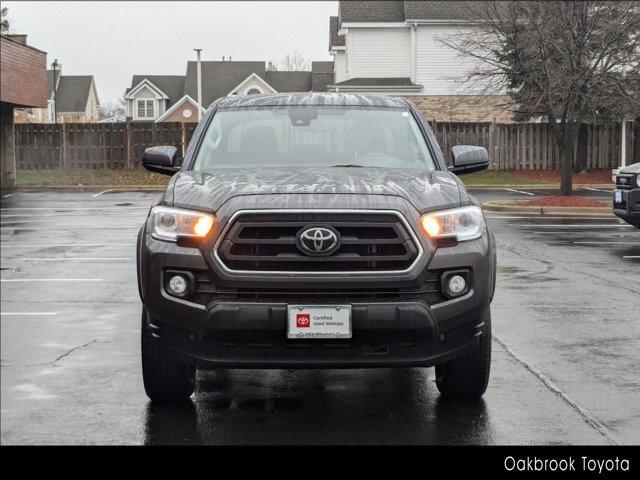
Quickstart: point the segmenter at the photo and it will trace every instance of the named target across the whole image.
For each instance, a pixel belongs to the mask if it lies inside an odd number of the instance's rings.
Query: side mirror
[[[453,167],[449,167],[450,171],[456,174],[465,174],[483,170],[489,167],[489,159],[487,150],[483,147],[463,145],[452,146]]]
[[[181,169],[176,166],[178,149],[174,146],[158,146],[146,148],[142,157],[142,161],[143,165],[147,170],[167,175],[173,175]]]

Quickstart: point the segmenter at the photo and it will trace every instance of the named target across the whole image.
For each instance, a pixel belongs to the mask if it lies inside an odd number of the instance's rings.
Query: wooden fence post
[[[65,123],[61,123],[60,133],[61,139],[61,165],[60,165],[62,169],[66,169],[68,162],[68,150],[69,146],[68,143],[68,139],[67,128]]]
[[[132,141],[131,143],[132,138],[131,123],[127,121],[125,128],[125,145],[126,167],[127,169],[131,169],[131,152],[132,146],[131,148]]]

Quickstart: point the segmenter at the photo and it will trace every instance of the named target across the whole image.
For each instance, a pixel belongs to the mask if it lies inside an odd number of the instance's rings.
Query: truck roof
[[[310,92],[306,93],[282,93],[259,95],[254,95],[232,96],[222,98],[217,106],[219,108],[235,108],[265,106],[318,106],[322,105],[337,106],[362,106],[396,108],[408,106],[407,102],[403,99],[399,97],[392,97],[376,95],[367,95],[348,93],[327,93]]]

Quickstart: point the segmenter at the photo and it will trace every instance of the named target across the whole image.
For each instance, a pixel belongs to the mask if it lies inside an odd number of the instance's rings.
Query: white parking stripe
[[[640,256],[624,256],[621,258],[628,259],[640,259]]]
[[[51,316],[56,315],[59,313],[57,312],[0,312],[0,316]]]
[[[4,198],[10,197],[16,194],[14,193],[9,193],[11,194],[7,194],[2,197]]]
[[[504,190],[512,192],[524,194],[532,196],[535,196],[535,194],[530,192],[522,191],[508,188],[504,188]]]
[[[125,226],[111,227],[107,227],[99,226],[101,227],[87,226],[59,225],[54,227],[40,226],[28,227],[12,226],[0,225],[0,228],[7,230],[11,229],[15,230],[16,229],[44,230],[55,230],[70,229],[75,230],[79,229],[88,230],[124,230],[139,229],[141,225]]]
[[[10,258],[6,257],[3,257],[5,261],[13,260],[28,261],[66,261],[70,260],[85,261],[132,261],[134,257],[14,257]]]
[[[97,243],[75,244],[70,244],[28,244],[27,245],[21,244],[0,244],[0,248],[46,248],[69,247],[86,247],[119,246],[135,246],[135,243]]]
[[[573,241],[568,243],[579,244],[586,244],[584,245],[593,244],[595,245],[600,244],[625,244],[636,243],[640,243],[640,241]]]
[[[92,198],[95,198],[101,196],[102,194],[114,191],[114,189],[109,189],[100,192],[93,195],[92,194]]]
[[[609,228],[630,227],[635,228],[631,225],[623,223],[607,224],[527,224],[521,223],[523,224],[508,224],[508,226],[513,227],[519,227],[542,228]]]
[[[596,188],[584,187],[585,190],[593,191],[598,192],[602,192],[611,193],[612,191],[613,190],[598,189]]]
[[[59,278],[47,278],[41,279],[35,278],[13,278],[9,279],[0,279],[0,282],[14,283],[15,282],[103,282],[103,279],[81,279]]]
[[[97,210],[124,209],[121,211],[140,209],[148,210],[150,207],[142,206],[109,206],[97,207],[93,206],[81,207],[66,207],[62,206],[54,207],[6,207],[0,208],[0,211],[11,210],[17,210],[21,211],[25,210],[50,211],[61,211],[58,213],[63,213],[66,211],[78,211]]]

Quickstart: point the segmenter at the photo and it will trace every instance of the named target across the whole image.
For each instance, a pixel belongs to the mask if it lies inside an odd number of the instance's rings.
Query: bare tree
[[[459,52],[477,59],[478,65],[465,78],[465,84],[488,93],[508,93],[517,105],[517,116],[519,120],[542,117],[550,124],[560,152],[561,195],[572,195],[572,180],[573,146],[581,126],[585,122],[620,120],[625,116],[632,115],[640,109],[633,97],[640,89],[640,4],[632,1],[522,1],[507,2],[469,2],[468,6],[478,20],[467,32],[441,41]]]
[[[279,59],[267,63],[267,71],[309,71],[311,68],[311,64],[310,60],[302,56],[299,52],[296,51],[291,54],[287,54]]]
[[[1,7],[0,10],[0,33],[3,34],[9,33],[10,23],[8,19],[8,7]]]
[[[116,102],[108,100],[100,104],[99,109],[99,113],[100,119],[110,118],[116,116],[126,116],[126,104],[124,98],[120,97]]]

